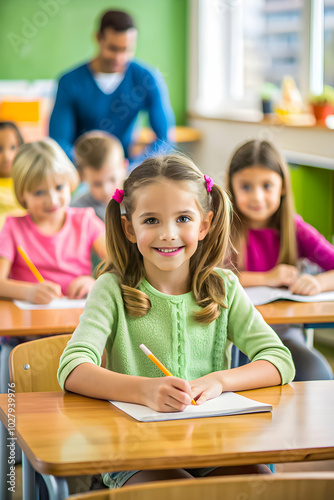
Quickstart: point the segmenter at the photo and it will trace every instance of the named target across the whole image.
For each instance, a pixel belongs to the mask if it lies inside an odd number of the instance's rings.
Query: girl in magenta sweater
[[[312,295],[325,291],[334,290],[334,248],[315,228],[304,222],[301,216],[295,214],[289,173],[285,162],[275,147],[268,141],[251,140],[239,147],[232,157],[227,174],[227,184],[232,197],[232,201],[236,215],[232,235],[235,252],[233,262],[240,274],[240,282],[245,287],[253,286],[288,287],[293,294]],[[301,325],[275,325],[274,329],[292,353],[296,369],[296,380],[332,379],[333,375],[331,368],[323,356],[314,349],[308,349]],[[318,274],[299,273],[297,266],[298,259],[306,259],[320,268]]]

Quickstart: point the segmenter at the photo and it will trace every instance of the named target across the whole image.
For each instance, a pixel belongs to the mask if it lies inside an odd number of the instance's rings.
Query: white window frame
[[[257,110],[246,110],[243,102],[239,100],[243,93],[243,68],[242,31],[241,20],[243,4],[246,0],[190,0],[188,5],[190,25],[188,43],[189,62],[188,75],[188,111],[192,114],[208,117],[224,117],[242,113],[245,119],[258,119],[263,115]],[[324,0],[304,0],[302,15],[301,43],[303,47],[301,61],[301,80],[300,89],[302,96],[306,100],[310,93],[316,94],[321,93],[323,86],[324,64]],[[211,16],[204,12],[205,2],[215,3],[216,16]],[[212,46],[211,51],[205,49],[200,41],[204,35]],[[223,34],[219,24],[222,19],[225,29]],[[235,43],[230,43],[232,35]],[[216,43],[219,37],[222,43]],[[223,36],[225,40],[225,51],[224,49]],[[224,71],[224,67],[230,70]]]

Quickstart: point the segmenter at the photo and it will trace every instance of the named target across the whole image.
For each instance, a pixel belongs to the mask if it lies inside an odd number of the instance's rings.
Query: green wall
[[[186,20],[187,0],[25,0],[0,0],[0,79],[55,79],[66,70],[92,58],[98,47],[94,40],[99,18],[104,11],[113,8],[125,10],[133,16],[138,28],[138,43],[136,56],[159,69],[165,78],[168,86],[171,100],[178,124],[185,124],[186,98],[186,60],[187,24]]]
[[[290,165],[290,169],[296,212],[302,216],[304,220],[313,226],[331,242],[333,241],[334,229],[334,216],[333,212],[334,202],[334,171],[315,167]]]

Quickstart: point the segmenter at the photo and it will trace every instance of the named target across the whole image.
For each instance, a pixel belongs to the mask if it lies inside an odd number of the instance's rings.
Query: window
[[[198,86],[195,92],[193,87],[190,93],[192,95],[191,110],[208,116],[218,115],[239,108],[246,110],[260,110],[260,89],[265,82],[270,82],[280,88],[284,76],[292,76],[305,98],[310,92],[321,93],[323,83],[334,85],[334,0],[192,0],[191,9],[197,9],[198,20],[197,43],[197,64]]]
[[[334,86],[334,0],[324,0],[324,84]]]

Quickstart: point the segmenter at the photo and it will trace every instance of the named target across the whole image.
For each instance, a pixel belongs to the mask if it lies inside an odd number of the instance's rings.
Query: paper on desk
[[[86,299],[69,299],[66,297],[61,297],[63,298],[55,299],[46,305],[34,304],[29,302],[17,300],[13,301],[16,306],[20,309],[25,310],[38,310],[61,309],[70,309],[83,308],[85,307]]]
[[[275,288],[263,286],[258,287],[246,287],[245,290],[251,301],[255,306],[266,304],[280,299],[289,300],[300,302],[315,302],[334,301],[334,291],[320,293],[315,295],[309,296],[293,294],[287,289],[279,288]]]
[[[232,392],[226,392],[215,398],[210,400],[198,406],[189,405],[183,412],[174,412],[168,413],[158,412],[146,406],[136,404],[113,401],[109,401],[115,406],[135,419],[143,422],[158,421],[173,420],[208,417],[249,413],[272,411],[272,406],[264,403],[258,402]]]

